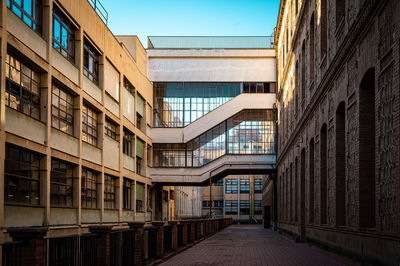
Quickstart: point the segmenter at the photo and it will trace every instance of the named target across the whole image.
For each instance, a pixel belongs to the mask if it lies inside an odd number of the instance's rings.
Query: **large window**
[[[74,106],[73,101],[73,96],[67,92],[59,86],[53,82],[52,89],[52,126],[70,135],[73,135]]]
[[[154,108],[154,127],[183,127],[191,123],[230,100],[243,92],[250,93],[271,93],[275,92],[275,83],[242,83],[239,82],[235,83],[154,83],[154,90],[155,99]]]
[[[225,179],[225,183],[226,185],[225,189],[225,193],[230,194],[236,194],[238,191],[238,181],[235,179]]]
[[[97,180],[98,176],[96,172],[89,170],[84,168],[83,170],[82,168],[81,187],[81,196],[82,208],[97,208]]]
[[[276,129],[272,110],[245,110],[221,123],[211,129],[185,144],[154,144],[154,167],[200,167],[220,157],[225,154],[275,154],[275,131]]]
[[[75,43],[74,36],[75,27],[73,25],[59,9],[54,6],[53,17],[53,47],[57,50],[66,58],[74,64],[74,47]]]
[[[131,157],[133,156],[133,145],[134,137],[133,133],[128,130],[129,129],[124,128],[123,133],[123,153]]]
[[[258,179],[254,179],[254,193],[262,193],[262,179],[260,179],[256,178]]]
[[[142,169],[142,158],[141,158],[138,156],[136,156],[136,173],[140,175],[144,174],[141,172],[143,172]]]
[[[26,24],[35,31],[39,33],[41,33],[41,1],[39,0],[7,0],[7,7],[12,10],[12,12],[25,22],[25,24]]]
[[[261,215],[262,213],[262,201],[260,200],[254,200],[254,215]]]
[[[248,200],[240,200],[240,215],[249,215],[250,213],[250,201]]]
[[[213,203],[214,203],[214,207],[218,208],[222,208],[223,206],[223,200],[214,200]]]
[[[119,125],[117,125],[109,119],[106,119],[105,122],[105,134],[111,138],[117,141],[119,141],[118,126]]]
[[[37,154],[21,148],[10,145],[6,145],[6,151],[4,181],[4,199],[6,203],[11,203],[35,205],[40,205],[40,182],[41,162],[40,164],[41,157]]]
[[[82,140],[90,144],[97,146],[97,113],[95,110],[84,104],[83,106],[82,115]]]
[[[6,57],[6,90],[5,97],[6,105],[27,115],[36,119],[40,120],[40,74],[11,55],[7,54]]]
[[[117,179],[116,177],[105,174],[104,177],[104,208],[107,209],[115,209],[116,207],[116,189],[117,191],[116,184]]]
[[[228,215],[237,215],[238,211],[238,201],[236,200],[226,200],[225,203],[225,214]]]
[[[73,165],[64,162],[56,159],[52,159],[51,164],[51,187],[50,191],[51,203],[52,206],[58,206],[73,207]]]
[[[136,185],[136,212],[143,212],[145,211],[144,206],[144,201],[145,199],[144,194],[145,188],[145,184],[137,182]]]
[[[95,48],[86,40],[84,41],[83,50],[83,74],[96,84],[98,84],[98,73],[99,58],[99,54]]]
[[[210,207],[210,201],[208,200],[204,201],[203,199],[202,204],[202,206],[203,208]]]
[[[250,180],[248,179],[241,179],[240,182],[240,193],[249,193],[250,191]]]
[[[133,181],[126,178],[124,178],[123,181],[123,209],[126,210],[132,210],[132,193]]]
[[[152,147],[151,145],[147,145],[146,153],[147,155],[147,166],[150,167],[152,166]]]

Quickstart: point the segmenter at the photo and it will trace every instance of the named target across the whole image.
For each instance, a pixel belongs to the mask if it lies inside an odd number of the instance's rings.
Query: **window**
[[[40,74],[29,67],[11,55],[7,54],[6,57],[6,91],[5,95],[6,105],[13,109],[17,110],[29,116],[39,120],[40,118]]]
[[[132,180],[130,180],[126,178],[124,178],[123,181],[123,209],[128,210],[132,210]]]
[[[145,211],[144,206],[144,202],[145,198],[144,196],[145,188],[145,184],[137,182],[136,183],[136,212],[143,212]]]
[[[249,193],[250,191],[250,180],[248,179],[242,179],[244,180],[240,180],[240,193]]]
[[[116,183],[117,179],[116,177],[105,174],[104,177],[104,208],[107,209],[115,209],[116,207]]]
[[[139,130],[142,130],[142,121],[143,117],[138,113],[137,114],[137,119],[136,123],[137,121],[136,125]]]
[[[84,141],[90,144],[97,146],[97,112],[95,111],[91,108],[84,104],[83,106],[82,115],[82,133],[83,131],[82,137],[83,141]]]
[[[4,180],[4,197],[6,203],[13,203],[35,205],[40,205],[40,182],[41,162],[40,164],[41,157],[37,154],[24,149],[9,145],[6,145],[6,152]]]
[[[81,189],[81,196],[82,208],[97,208],[97,175],[98,174],[93,171],[84,168],[83,170],[82,168]]]
[[[144,212],[143,201],[144,200],[138,200],[137,198],[136,203],[136,212]]]
[[[249,215],[250,213],[250,201],[248,200],[241,200],[240,203],[240,215]]]
[[[245,82],[247,83],[243,83],[243,93],[271,93],[275,91],[270,91],[274,89],[272,88],[273,89],[270,88],[274,86],[269,86],[273,83],[269,83],[257,82],[259,83],[253,82]]]
[[[212,184],[215,186],[223,186],[223,179],[220,180],[215,183]]]
[[[147,146],[147,151],[146,149],[147,157],[147,166],[150,167],[152,166],[152,146],[148,145]]]
[[[142,174],[142,169],[141,171],[142,165],[142,158],[141,158],[137,156],[136,157],[136,173],[140,175]]]
[[[254,193],[262,193],[262,179],[254,179]]]
[[[16,15],[21,19],[31,28],[35,31],[39,33],[41,33],[41,1],[39,0],[7,0],[7,7]]]
[[[75,27],[73,25],[59,9],[54,5],[53,18],[53,47],[72,63],[74,64],[74,47],[75,43],[74,36]]]
[[[225,193],[230,194],[237,193],[238,191],[238,181],[235,179],[226,179],[225,184],[226,182],[226,186]]]
[[[124,128],[123,133],[123,153],[131,157],[133,156],[133,143],[134,137],[133,133],[128,130],[129,129]]]
[[[214,200],[214,207],[218,208],[222,208],[223,206],[223,200]]]
[[[261,215],[262,213],[262,201],[260,200],[254,200],[254,215]]]
[[[202,204],[203,208],[210,207],[210,201],[202,201]]]
[[[237,200],[226,200],[225,203],[225,214],[228,215],[237,215],[238,209],[238,204]]]
[[[99,54],[93,46],[86,40],[84,41],[83,50],[83,73],[85,76],[96,84],[98,84],[98,74]]]
[[[73,165],[64,162],[56,159],[52,159],[51,164],[51,186],[50,190],[51,200],[51,206],[58,206],[73,207]]]
[[[70,135],[73,135],[74,106],[73,101],[73,96],[64,90],[59,86],[53,82],[52,89],[52,126]]]
[[[119,141],[118,127],[115,123],[108,119],[106,119],[105,122],[105,134],[111,138],[117,141]]]

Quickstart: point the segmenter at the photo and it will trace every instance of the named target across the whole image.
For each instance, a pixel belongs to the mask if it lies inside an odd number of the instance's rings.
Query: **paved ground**
[[[326,256],[304,243],[296,243],[270,230],[263,229],[261,225],[233,225],[228,228],[186,250],[163,263],[162,265],[195,265],[193,266],[220,265],[344,265],[331,258]]]

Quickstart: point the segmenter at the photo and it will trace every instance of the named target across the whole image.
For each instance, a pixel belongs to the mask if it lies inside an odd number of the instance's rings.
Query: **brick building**
[[[277,163],[277,179],[278,229],[299,238],[318,243],[351,255],[388,264],[400,264],[400,225],[399,206],[400,202],[399,167],[399,44],[400,9],[398,1],[356,0],[317,1],[283,0],[280,6],[276,35],[278,84],[277,97],[279,137],[279,147]]]

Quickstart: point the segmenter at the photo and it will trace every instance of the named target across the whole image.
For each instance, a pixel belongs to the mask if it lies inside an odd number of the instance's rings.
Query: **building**
[[[95,224],[120,225],[132,221],[153,221],[156,217],[157,201],[160,197],[165,210],[162,219],[173,218],[173,212],[168,213],[168,209],[173,209],[174,201],[170,197],[174,188],[164,187],[159,195],[153,190],[150,169],[152,162],[152,142],[150,135],[152,123],[153,86],[147,75],[147,58],[146,51],[136,36],[114,36],[88,0],[40,1],[22,1],[9,0],[1,2],[1,59],[0,152],[0,226],[6,231],[14,227],[43,227],[48,236],[77,235],[88,232],[88,226]],[[10,240],[8,233],[1,233],[2,241]],[[106,10],[100,10],[100,14],[106,14]]]
[[[200,218],[202,215],[202,188],[197,186],[176,186],[174,194],[175,198],[175,219],[178,220],[196,218]]]
[[[276,183],[272,182],[267,197],[271,198],[276,185],[278,210],[277,225],[279,230],[303,239],[358,258],[385,264],[400,264],[400,231],[399,206],[400,202],[399,169],[399,42],[400,10],[398,1],[355,0],[331,1],[326,0],[310,1],[281,1],[275,37],[277,52],[277,97],[279,140]]]
[[[232,218],[234,222],[241,223],[261,223],[262,219],[262,193],[263,175],[229,175],[223,179],[222,179],[210,186],[203,188],[203,193],[202,212],[203,216],[209,216],[211,211],[211,216]]]
[[[266,174],[274,172],[276,155],[275,148],[275,136],[276,128],[273,107],[275,103],[275,52],[271,45],[271,37],[171,37],[150,36],[148,40],[148,73],[154,87],[154,118],[151,133],[153,144],[153,166],[150,173],[154,183],[179,186],[209,185],[230,174]]]

